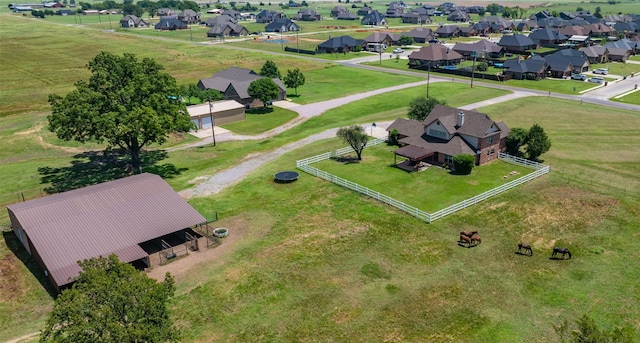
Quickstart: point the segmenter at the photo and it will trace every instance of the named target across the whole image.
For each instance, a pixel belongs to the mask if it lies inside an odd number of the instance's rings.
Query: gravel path
[[[293,142],[271,151],[254,155],[237,165],[213,175],[209,176],[207,180],[196,186],[179,192],[182,197],[186,199],[218,193],[228,187],[236,184],[265,163],[273,160],[288,152],[317,141],[335,137],[338,128],[334,128],[307,137],[301,140]],[[236,135],[228,132],[216,140],[249,140],[264,139],[276,135],[304,122],[310,118],[317,116],[330,109],[375,95],[397,90],[426,84],[426,81],[422,81],[398,86],[390,87],[311,104],[296,106],[290,103],[285,106],[298,113],[299,117],[284,125],[264,133],[253,136]],[[479,107],[523,97],[535,95],[534,93],[517,91],[514,93],[468,105],[460,107],[464,109],[474,109]],[[201,141],[178,149],[182,149],[212,143],[212,138],[206,138]],[[378,132],[390,125],[392,121],[376,123]]]

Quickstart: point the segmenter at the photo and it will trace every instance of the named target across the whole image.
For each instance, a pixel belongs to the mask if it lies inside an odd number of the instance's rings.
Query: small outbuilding
[[[197,127],[199,129],[206,129],[211,128],[211,121],[213,116],[214,123],[218,126],[234,122],[245,120],[246,116],[244,105],[234,100],[224,100],[220,101],[211,102],[211,108],[208,103],[196,105],[188,106],[187,109],[192,121]]]

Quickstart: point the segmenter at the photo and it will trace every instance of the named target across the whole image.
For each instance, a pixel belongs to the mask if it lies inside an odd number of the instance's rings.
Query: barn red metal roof
[[[207,221],[207,220],[177,194],[160,176],[145,173],[142,174],[7,206],[8,211],[12,212],[31,241],[49,272],[59,287],[67,284],[71,278],[75,278],[80,270],[77,261],[94,257],[105,256],[116,253],[123,262],[131,262],[147,255],[137,244]]]

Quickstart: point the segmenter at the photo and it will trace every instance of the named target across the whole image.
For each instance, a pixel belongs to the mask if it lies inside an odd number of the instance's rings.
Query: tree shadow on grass
[[[102,151],[90,151],[75,155],[69,166],[65,167],[42,167],[37,169],[41,177],[40,184],[51,184],[44,188],[44,192],[51,194],[67,191],[114,180],[129,176],[137,172],[132,170],[129,161],[129,157],[124,150],[106,150]],[[163,150],[141,152],[141,171],[156,174],[164,178],[173,178],[188,168],[177,168],[172,164],[156,165],[160,161],[167,158],[168,154]]]
[[[44,275],[44,271],[40,268],[32,258],[14,233],[13,231],[3,231],[2,233],[5,242],[7,246],[14,254],[34,276],[51,297],[52,299],[56,299],[57,293],[47,277]],[[7,285],[11,287],[20,285],[13,281],[13,285]],[[12,282],[10,278],[2,282]],[[18,293],[23,290],[15,289]],[[3,285],[3,289],[6,290],[5,285]]]

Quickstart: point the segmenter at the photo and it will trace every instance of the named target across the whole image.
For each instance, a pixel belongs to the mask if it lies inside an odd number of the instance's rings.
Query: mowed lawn
[[[355,152],[339,158],[322,161],[311,165],[316,168],[383,194],[427,212],[431,213],[477,195],[532,172],[534,170],[501,161],[496,161],[480,166],[475,167],[470,175],[456,175],[446,169],[434,166],[420,172],[409,172],[395,167],[393,151],[399,147],[383,144],[363,149],[362,160],[355,162],[351,159],[356,157]],[[397,156],[398,163],[407,159]],[[349,160],[344,162],[344,157]]]

